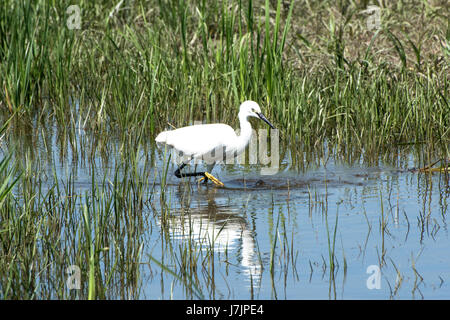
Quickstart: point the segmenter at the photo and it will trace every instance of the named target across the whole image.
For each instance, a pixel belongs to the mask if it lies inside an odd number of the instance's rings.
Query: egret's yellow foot
[[[214,183],[219,186],[224,186],[224,184],[219,180],[209,173],[207,172],[205,172],[205,176]]]
[[[202,182],[205,178],[206,177],[203,177],[197,180],[198,183]]]
[[[203,181],[205,178],[206,176],[206,178],[210,180],[215,184],[219,186],[224,186],[224,184],[219,180],[209,173],[207,172],[205,172],[205,177],[204,177],[201,178],[197,181],[199,182]]]

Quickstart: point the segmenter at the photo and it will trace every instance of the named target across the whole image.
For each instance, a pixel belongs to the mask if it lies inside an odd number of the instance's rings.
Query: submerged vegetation
[[[303,1],[259,0],[188,1],[180,0],[91,1],[5,0],[0,3],[0,148],[0,298],[79,298],[138,297],[141,263],[150,269],[161,268],[186,285],[185,298],[214,297],[214,243],[206,253],[198,249],[194,242],[171,243],[169,223],[174,219],[166,183],[167,167],[154,169],[153,140],[157,133],[171,126],[178,127],[191,124],[195,121],[228,123],[236,127],[239,103],[247,99],[256,100],[280,131],[280,152],[288,154],[291,167],[301,171],[314,163],[323,164],[331,157],[350,163],[377,164],[382,158],[399,167],[405,165],[407,152],[413,152],[415,164],[422,167],[450,156],[450,114],[449,97],[450,25],[448,1]],[[283,219],[275,223],[269,269],[273,276],[275,259],[289,260],[295,274],[296,248]],[[145,218],[160,220],[163,257],[144,254]],[[337,229],[342,223],[340,218],[328,217],[325,209],[330,278],[334,278],[337,260]],[[67,268],[76,264],[88,278],[77,292],[66,290]],[[74,178],[80,165],[92,176],[87,186],[78,184]],[[367,12],[368,5],[377,5],[379,17]],[[274,256],[278,247],[284,248],[285,256]],[[78,6],[80,15],[68,8],[72,5]]]

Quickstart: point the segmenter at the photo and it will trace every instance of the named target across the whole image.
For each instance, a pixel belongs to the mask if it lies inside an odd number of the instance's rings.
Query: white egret
[[[234,129],[228,125],[224,124],[205,124],[188,126],[174,130],[161,132],[154,140],[160,145],[165,145],[176,150],[186,156],[189,160],[182,163],[174,173],[177,178],[193,176],[204,176],[199,181],[204,180],[205,184],[208,179],[212,180],[216,185],[221,186],[225,185],[221,181],[214,177],[210,173],[217,161],[228,159],[230,157],[235,157],[243,152],[249,143],[252,132],[252,128],[248,118],[253,117],[261,119],[274,129],[274,127],[261,112],[259,105],[253,101],[245,101],[240,106],[240,110],[238,116],[240,123],[240,136],[236,135]],[[207,172],[182,173],[180,172],[187,164],[191,159],[202,159],[207,161]]]

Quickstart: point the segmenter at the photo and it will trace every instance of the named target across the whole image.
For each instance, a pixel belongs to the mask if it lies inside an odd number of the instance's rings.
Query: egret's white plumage
[[[170,131],[165,131],[159,134],[156,138],[156,142],[171,147],[187,156],[195,158],[200,158],[216,148],[220,148],[226,146],[231,146],[231,142],[236,143],[237,138],[235,132],[230,126],[223,124],[204,124],[185,127]]]
[[[255,117],[261,119],[274,128],[272,124],[264,117],[258,104],[253,101],[246,101],[241,104],[238,116],[240,123],[240,135],[236,135],[234,129],[228,125],[224,124],[205,124],[189,126],[169,131],[165,131],[159,134],[155,140],[159,145],[166,145],[173,148],[184,155],[191,159],[201,159],[207,157],[208,161],[213,164],[207,168],[211,171],[215,162],[222,160],[226,157],[233,157],[238,155],[244,151],[250,140],[252,132],[251,124],[248,120],[249,117]]]

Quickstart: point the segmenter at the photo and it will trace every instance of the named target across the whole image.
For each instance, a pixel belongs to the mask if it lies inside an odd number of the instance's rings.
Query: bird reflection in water
[[[227,198],[221,198],[220,189],[212,188],[198,188],[196,192],[191,192],[191,187],[186,184],[180,184],[176,193],[181,205],[179,208],[172,208],[168,217],[170,233],[174,239],[189,240],[194,240],[203,250],[213,248],[215,255],[219,253],[221,262],[225,262],[234,265],[230,253],[235,253],[240,268],[245,276],[251,283],[254,288],[259,286],[262,269],[261,262],[256,249],[254,234],[250,228],[245,216],[240,209],[226,204]],[[216,202],[224,202],[224,204],[219,204]],[[221,258],[227,256],[228,258]]]

